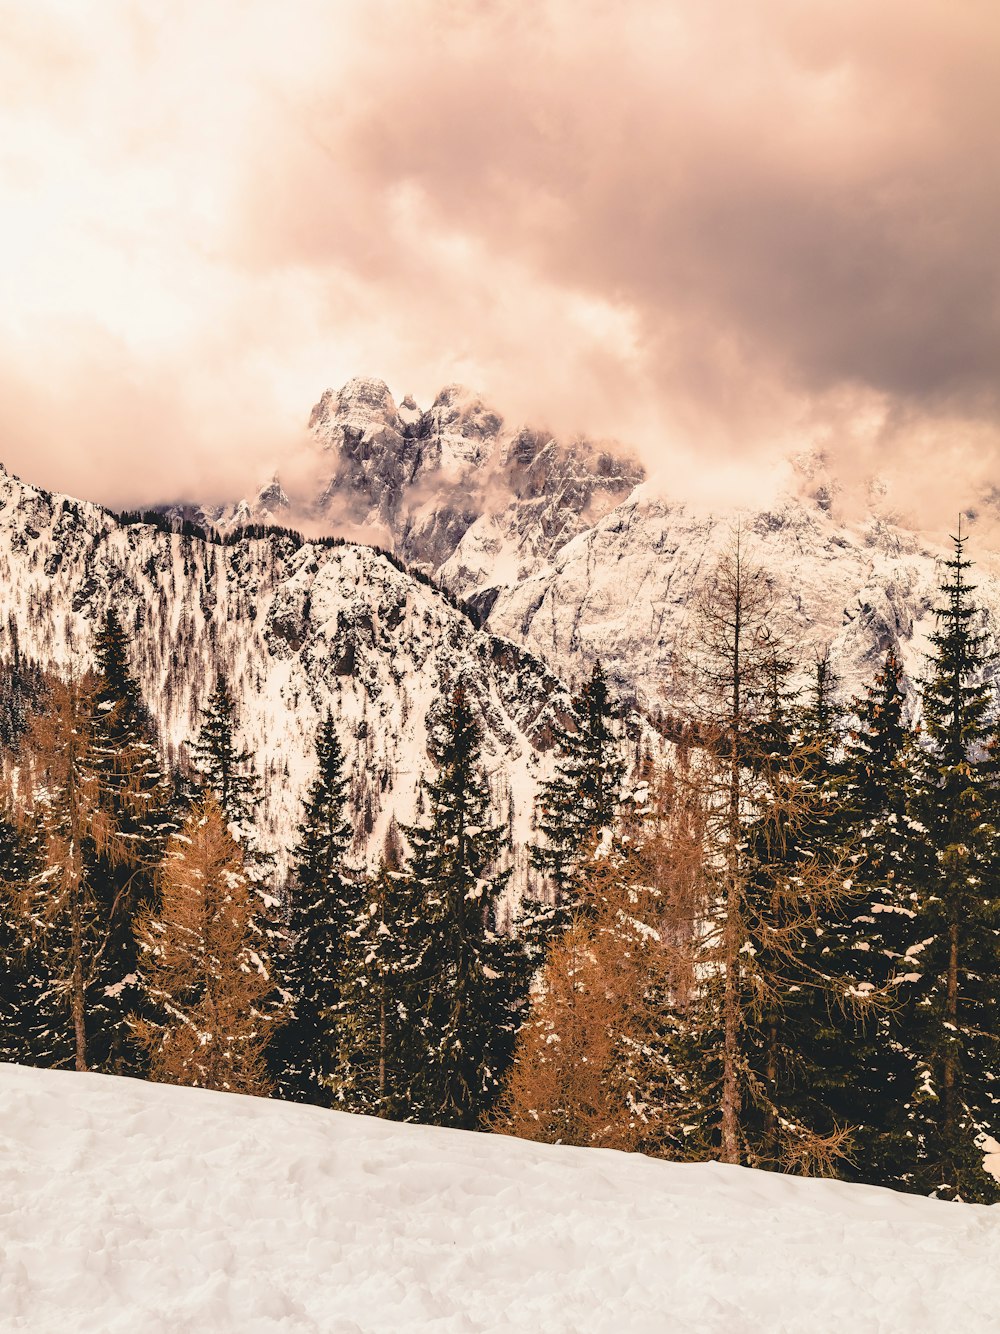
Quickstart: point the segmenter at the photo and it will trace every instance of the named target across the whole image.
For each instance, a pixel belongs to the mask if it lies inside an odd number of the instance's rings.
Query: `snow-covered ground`
[[[321,1331],[325,1334],[407,1330],[560,1332],[743,1331],[910,1331],[985,1331],[1000,1328],[1000,1210],[927,1201],[872,1188],[791,1179],[715,1165],[673,1165],[611,1152],[537,1146],[499,1137],[404,1126],[260,1100],[149,1085],[106,1077],[0,1067],[0,1329],[38,1332]]]

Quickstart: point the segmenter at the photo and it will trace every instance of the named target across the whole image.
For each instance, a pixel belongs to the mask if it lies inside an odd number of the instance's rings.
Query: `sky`
[[[369,374],[425,405],[451,380],[475,387],[509,419],[626,442],[665,490],[753,491],[788,455],[823,449],[848,498],[882,476],[899,511],[924,526],[948,522],[959,506],[982,506],[1000,480],[1000,7],[988,0],[391,0],[0,0],[0,459],[28,480],[117,505],[231,497],[303,455],[307,414],[323,389]]]

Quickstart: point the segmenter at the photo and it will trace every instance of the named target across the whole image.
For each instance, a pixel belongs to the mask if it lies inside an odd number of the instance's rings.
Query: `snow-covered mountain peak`
[[[66,674],[92,663],[94,630],[112,604],[132,638],[134,667],[170,750],[179,756],[198,730],[200,714],[218,671],[225,671],[240,705],[243,740],[255,756],[266,796],[260,813],[264,839],[283,856],[292,843],[304,788],[313,775],[315,729],[328,708],[334,715],[351,772],[356,858],[376,858],[392,819],[411,820],[420,777],[429,771],[428,739],[441,698],[461,681],[484,727],[484,757],[500,812],[511,819],[518,883],[522,883],[535,786],[549,763],[545,750],[569,697],[539,657],[481,630],[429,581],[416,579],[386,555],[363,545],[300,540],[280,530],[262,536],[233,533],[223,542],[142,522],[123,522],[100,507],[26,485],[4,473],[0,479],[0,656],[11,658],[17,645],[26,656]]]

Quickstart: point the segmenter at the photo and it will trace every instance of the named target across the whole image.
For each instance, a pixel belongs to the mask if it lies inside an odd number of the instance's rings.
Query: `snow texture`
[[[239,742],[253,753],[263,785],[262,842],[278,851],[279,867],[294,840],[302,795],[315,770],[314,744],[319,718],[332,710],[351,780],[356,861],[377,859],[391,818],[412,820],[418,780],[430,769],[428,741],[442,694],[462,682],[485,731],[483,753],[499,816],[512,819],[516,883],[523,882],[534,792],[549,763],[544,753],[554,718],[564,715],[568,697],[557,679],[537,657],[480,629],[439,593],[367,546],[301,543],[277,533],[221,545],[139,524],[122,525],[103,508],[29,486],[0,468],[0,657],[11,658],[17,642],[25,656],[65,673],[79,672],[93,664],[93,634],[111,604],[133,640],[133,664],[150,707],[163,727],[167,744],[177,750],[195,736],[217,669],[225,670],[242,715]]]
[[[396,1124],[275,1102],[91,1075],[0,1066],[0,1212],[3,1216],[0,1303],[4,1330],[59,1334],[177,1334],[182,1331],[366,1334],[516,1332],[527,1334],[659,1334],[663,1331],[788,1334],[909,1331],[973,1334],[996,1329],[1000,1297],[1000,1210],[902,1196],[883,1189],[789,1178],[719,1165],[676,1165],[606,1151],[540,1146],[501,1137]]]
[[[828,647],[847,696],[859,692],[890,645],[897,645],[910,681],[921,672],[941,575],[941,551],[895,521],[888,499],[872,484],[869,510],[847,519],[838,514],[838,484],[821,452],[789,459],[787,487],[768,508],[693,506],[671,498],[668,485],[652,486],[626,451],[613,443],[559,442],[545,433],[508,425],[479,398],[452,384],[426,412],[397,405],[380,380],[355,379],[338,392],[325,392],[310,421],[318,452],[316,492],[310,513],[330,530],[369,529],[407,562],[430,572],[471,605],[489,629],[542,655],[565,680],[580,680],[598,655],[615,690],[647,708],[678,707],[680,674],[691,651],[690,605],[738,522],[787,613],[787,629],[804,667]],[[1000,559],[977,547],[974,527],[970,547],[980,597],[995,625],[1000,617]]]

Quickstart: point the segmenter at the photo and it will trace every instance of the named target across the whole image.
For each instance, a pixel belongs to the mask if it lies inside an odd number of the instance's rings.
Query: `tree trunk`
[[[957,921],[949,924],[949,951],[947,981],[946,1020],[949,1026],[946,1042],[943,1077],[943,1127],[946,1138],[950,1138],[957,1122],[956,1091],[957,1040],[958,1020],[958,971],[959,929]]]
[[[385,1116],[386,1082],[386,1016],[385,987],[383,979],[380,989],[380,1019],[379,1042],[379,1102],[381,1114]]]
[[[83,955],[83,935],[78,890],[74,888],[71,901],[71,942],[73,965],[70,983],[70,998],[75,1040],[75,1067],[77,1071],[84,1072],[88,1070],[87,1060],[85,1014],[85,997]]]
[[[730,754],[726,904],[724,948],[723,1049],[723,1081],[721,1107],[721,1156],[724,1163],[736,1164],[740,1163],[739,1120],[738,1041],[740,1017],[739,977],[740,925],[742,914],[739,855],[740,823],[740,745],[742,697],[742,663],[741,659],[742,611],[740,594],[737,586],[734,613],[731,668],[730,721],[728,741]]]

